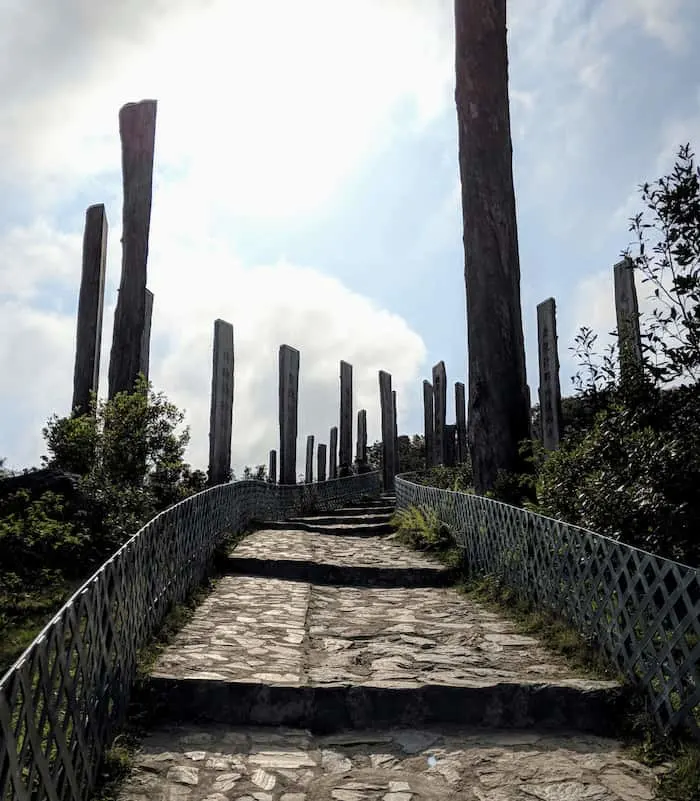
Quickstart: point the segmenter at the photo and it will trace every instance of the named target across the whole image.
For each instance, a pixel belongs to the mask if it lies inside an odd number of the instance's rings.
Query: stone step
[[[422,568],[402,568],[359,566],[348,566],[291,559],[264,559],[230,556],[222,564],[222,572],[303,582],[319,585],[372,587],[447,587],[455,580],[452,572],[446,569]]]
[[[371,506],[353,506],[343,507],[333,510],[331,514],[335,516],[349,517],[369,515],[385,515],[389,517],[393,516],[396,510],[394,505],[387,505],[382,503],[381,505]],[[304,516],[311,518],[314,515]]]
[[[626,698],[617,684],[562,679],[554,683],[501,683],[485,681],[478,686],[450,686],[434,684],[389,687],[347,683],[334,686],[302,685],[155,676],[139,687],[135,701],[148,707],[150,720],[156,725],[189,722],[221,723],[233,726],[252,725],[299,727],[320,733],[376,727],[455,725],[485,728],[536,729],[543,731],[574,731],[605,736],[614,735]]]
[[[391,520],[394,514],[382,514],[344,515],[337,512],[332,515],[325,515],[296,517],[288,518],[285,522],[290,524],[299,523],[304,523],[312,525],[322,525],[326,526],[331,525],[387,525]]]
[[[289,521],[265,521],[261,524],[261,528],[277,530],[288,530],[292,528],[300,531],[313,532],[324,534],[337,534],[345,536],[366,537],[375,537],[392,533],[394,529],[389,523],[375,524],[358,524],[347,522],[340,522],[328,525],[317,524],[299,520],[293,523]]]
[[[487,731],[461,728],[366,730],[316,736],[301,729],[191,725],[155,729],[146,737],[134,759],[134,767],[121,790],[119,801],[144,801],[160,799],[287,801],[443,801],[454,799],[557,801],[648,801],[653,797],[657,779],[654,770],[631,760],[619,742],[588,735],[554,735],[538,731]]]
[[[375,588],[326,586],[250,576],[225,576],[158,660],[145,690],[146,700],[160,710],[159,714],[231,723],[282,724],[316,728],[441,723],[554,727],[599,732],[608,732],[623,700],[617,683],[579,677],[531,637],[519,635],[509,623],[448,588]]]
[[[384,537],[366,538],[290,530],[282,531],[268,529],[255,532],[240,542],[230,555],[224,570],[235,573],[300,581],[318,585],[345,585],[373,587],[443,587],[449,584],[452,576],[445,566],[422,555],[409,551],[394,541]]]

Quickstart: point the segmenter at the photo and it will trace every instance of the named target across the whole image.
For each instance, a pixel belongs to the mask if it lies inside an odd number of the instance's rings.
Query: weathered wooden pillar
[[[86,209],[82,256],[82,268],[78,307],[72,412],[77,415],[89,412],[91,392],[98,392],[103,311],[108,227],[104,204],[97,204]]]
[[[313,482],[313,463],[314,443],[315,439],[314,435],[307,435],[306,452],[305,477],[305,483],[309,484]]]
[[[279,352],[279,419],[280,441],[279,455],[280,459],[280,484],[296,484],[296,457],[298,413],[298,387],[300,355],[299,351],[287,345],[281,345]]]
[[[342,477],[350,474],[352,465],[352,366],[341,360],[340,365],[340,430],[339,453],[339,475]]]
[[[146,100],[128,104],[120,110],[119,121],[122,157],[123,186],[122,271],[118,298],[114,320],[114,327],[109,369],[109,398],[122,391],[131,392],[142,366],[142,349],[146,317],[146,292],[148,245],[151,212],[156,110],[156,100]]]
[[[456,463],[457,438],[457,426],[453,424],[445,424],[445,466],[450,467],[454,467]]]
[[[329,464],[329,478],[333,479],[337,478],[337,458],[338,436],[338,428],[334,425],[330,430],[330,441]]]
[[[615,304],[617,320],[620,372],[622,380],[627,380],[642,371],[642,351],[639,320],[638,302],[634,274],[634,264],[630,258],[626,258],[614,265]]]
[[[367,465],[367,413],[364,409],[358,411],[357,420],[357,436],[356,459],[357,466],[360,471]]]
[[[269,454],[268,481],[271,483],[276,483],[277,479],[277,451],[273,449],[269,451]]]
[[[149,380],[150,358],[150,344],[152,317],[154,299],[154,295],[150,290],[146,289],[145,296],[145,310],[144,327],[141,344],[140,371],[144,376],[147,382]]]
[[[433,467],[435,455],[434,430],[434,406],[433,389],[432,384],[428,381],[424,380],[423,385],[424,421],[425,462],[425,468]]]
[[[319,443],[317,449],[317,479],[318,483],[326,481],[326,470],[327,448],[326,444]]]
[[[233,325],[218,318],[214,324],[213,357],[210,414],[209,449],[209,464],[208,479],[211,486],[230,481],[231,457],[232,416],[234,385],[234,348]]]
[[[434,464],[441,465],[445,463],[445,435],[446,413],[446,371],[444,361],[440,361],[432,369],[434,405],[434,439],[435,451]]]
[[[397,393],[394,389],[392,393],[393,431],[394,429],[394,474],[398,475],[400,471],[399,442],[398,431],[397,400]]]
[[[455,386],[456,433],[457,442],[456,447],[456,459],[457,463],[462,463],[466,461],[468,456],[467,449],[466,403],[465,384],[456,381]]]
[[[391,375],[384,371],[379,371],[379,381],[381,418],[383,469],[384,491],[393,491],[395,471],[395,434],[393,416],[393,404],[391,382]]]
[[[550,298],[537,305],[537,312],[539,365],[539,395],[542,438],[545,449],[554,450],[559,447],[561,432],[561,421],[562,417],[556,320],[556,308],[554,298]]]

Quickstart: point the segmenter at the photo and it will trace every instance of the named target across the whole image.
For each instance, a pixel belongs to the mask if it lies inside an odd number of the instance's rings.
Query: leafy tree
[[[654,378],[663,384],[680,379],[695,382],[700,376],[700,167],[696,166],[694,153],[688,143],[680,148],[671,174],[641,187],[642,198],[648,209],[632,218],[630,229],[637,237],[636,252],[627,252],[635,267],[652,287],[655,304],[647,325],[646,367]]]
[[[247,465],[244,468],[242,480],[252,480],[267,481],[267,467],[263,463],[253,468]]]

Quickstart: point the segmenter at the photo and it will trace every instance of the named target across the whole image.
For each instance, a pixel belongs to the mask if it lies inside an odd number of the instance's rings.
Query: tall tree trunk
[[[529,411],[526,398],[525,358],[520,300],[520,276],[510,130],[506,28],[506,0],[455,0],[456,44],[456,94],[464,231],[469,367],[469,436],[476,491],[484,492],[493,486],[498,470],[519,470],[518,442],[528,436]]]

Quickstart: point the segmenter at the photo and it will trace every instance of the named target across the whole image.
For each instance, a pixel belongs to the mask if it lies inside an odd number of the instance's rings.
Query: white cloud
[[[44,21],[36,35],[45,82],[29,79],[29,93],[7,82],[8,97],[0,116],[0,174],[51,183],[54,192],[70,190],[78,182],[106,172],[115,175],[120,160],[115,115],[123,102],[147,96],[159,99],[157,159],[161,169],[185,176],[199,204],[253,215],[270,216],[304,213],[323,205],[370,151],[384,147],[394,131],[397,110],[409,109],[400,122],[421,125],[435,117],[450,100],[453,55],[449,46],[449,3],[412,3],[359,1],[350,5],[320,0],[246,2],[183,0],[162,13],[155,28],[153,14],[140,4],[128,4],[124,13],[107,15],[111,27],[80,3],[83,25],[90,34],[74,42],[76,51],[65,66],[67,43],[55,44],[63,20]],[[31,23],[34,15],[17,11],[19,22]],[[132,30],[147,31],[148,35],[132,38]],[[44,197],[56,201],[53,191]]]

